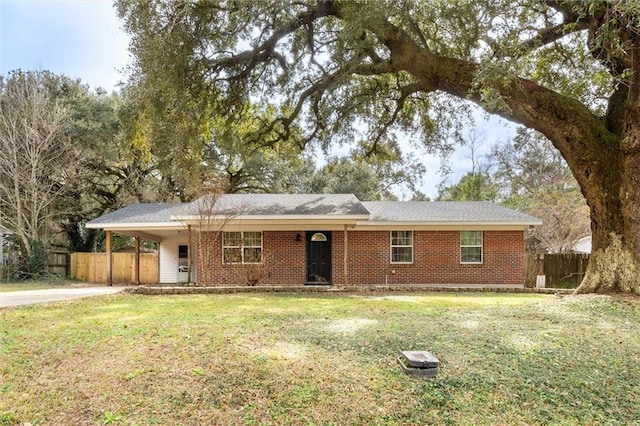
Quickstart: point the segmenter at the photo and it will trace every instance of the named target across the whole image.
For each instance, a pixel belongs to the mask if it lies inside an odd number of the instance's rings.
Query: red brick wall
[[[270,274],[266,283],[276,285],[301,285],[306,283],[307,274],[306,253],[305,232],[283,232],[263,232],[263,248],[266,261],[271,263],[269,270]],[[296,241],[296,234],[301,234],[302,241]]]
[[[349,284],[379,284],[387,282],[394,284],[524,284],[524,241],[522,231],[484,231],[483,236],[483,264],[460,264],[460,233],[456,231],[414,231],[414,264],[391,264],[390,259],[390,236],[388,231],[357,231],[349,233]]]
[[[263,265],[230,265],[222,263],[222,234],[213,244],[213,249],[198,251],[201,256],[199,263],[202,269],[207,269],[199,275],[200,279],[199,284],[204,285],[245,285],[249,279],[258,279],[258,285],[301,285],[306,283],[306,248],[304,238],[304,232],[275,231],[263,232]],[[302,241],[295,241],[297,233],[302,234]]]
[[[414,231],[414,264],[390,264],[390,240],[389,231],[348,231],[348,250],[347,281],[344,272],[344,231],[333,231],[332,236],[332,284],[371,284],[475,284],[522,284],[524,280],[524,241],[522,231],[484,231],[483,236],[483,263],[476,265],[460,264],[459,231]],[[212,250],[200,250],[199,264],[203,270],[199,274],[201,285],[221,285],[244,284],[251,275],[259,279],[258,285],[302,285],[307,281],[305,232],[263,231],[263,246],[264,264],[259,266],[237,265],[222,265],[221,240],[217,239]],[[302,241],[294,241],[298,232],[302,237]]]

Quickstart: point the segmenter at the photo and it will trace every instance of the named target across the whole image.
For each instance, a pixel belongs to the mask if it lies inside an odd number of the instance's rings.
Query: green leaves
[[[498,191],[496,185],[491,182],[491,178],[487,173],[468,173],[464,175],[456,185],[446,187],[439,191],[438,200],[445,201],[494,201],[498,196]]]

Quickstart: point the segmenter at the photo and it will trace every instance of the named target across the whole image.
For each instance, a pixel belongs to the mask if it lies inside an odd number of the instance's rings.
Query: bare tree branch
[[[75,154],[64,132],[68,119],[67,111],[52,101],[42,83],[34,73],[16,73],[6,85],[0,85],[0,207],[2,224],[13,231],[21,240],[24,249],[30,254],[32,241],[44,239],[54,218],[61,214],[52,207],[66,189],[66,183],[72,180],[73,167]]]

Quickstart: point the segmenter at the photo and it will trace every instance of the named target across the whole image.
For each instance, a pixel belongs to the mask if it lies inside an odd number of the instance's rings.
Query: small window
[[[314,233],[311,238],[311,241],[327,241],[327,236],[322,233]]]
[[[460,255],[461,263],[473,263],[477,264],[483,262],[483,235],[482,231],[460,231]]]
[[[261,263],[262,259],[262,232],[224,232],[222,241],[223,257],[223,263],[228,264],[250,264]]]
[[[413,231],[391,231],[391,263],[413,263]]]

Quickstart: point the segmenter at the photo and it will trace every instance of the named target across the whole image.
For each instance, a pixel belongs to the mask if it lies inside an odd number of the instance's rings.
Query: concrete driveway
[[[33,290],[9,292],[0,293],[0,308],[9,307],[20,306],[82,298],[94,296],[114,294],[123,291],[126,287],[85,287],[81,288],[67,288],[55,289]]]

